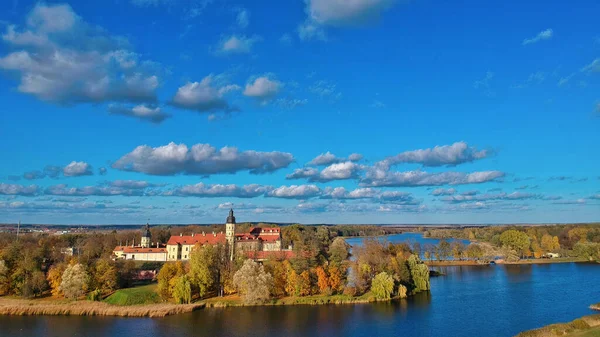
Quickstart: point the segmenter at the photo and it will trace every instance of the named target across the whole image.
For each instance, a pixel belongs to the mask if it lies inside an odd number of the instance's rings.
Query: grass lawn
[[[569,337],[600,337],[600,327],[596,327],[586,331],[575,333],[566,336]]]
[[[109,304],[126,306],[133,305],[151,304],[160,303],[161,301],[156,291],[157,284],[151,284],[147,285],[129,288],[123,289],[119,289],[103,301]]]

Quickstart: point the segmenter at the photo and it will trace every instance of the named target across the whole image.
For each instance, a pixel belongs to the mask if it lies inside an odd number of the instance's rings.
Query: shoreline
[[[104,316],[127,317],[146,317],[155,318],[187,313],[201,309],[212,308],[261,306],[321,305],[336,305],[365,304],[379,302],[390,302],[401,298],[395,298],[383,300],[376,299],[370,292],[358,297],[350,297],[346,295],[317,295],[302,297],[285,297],[271,300],[261,304],[245,304],[238,295],[231,295],[223,297],[215,297],[188,304],[159,303],[155,304],[125,305],[114,305],[103,302],[95,302],[86,300],[72,301],[64,299],[58,299],[46,298],[38,299],[0,298],[0,315],[13,316],[31,316],[38,315],[61,316]]]
[[[562,336],[566,337],[597,336],[600,332],[600,314],[593,314],[578,318],[570,322],[564,323],[555,323],[535,329],[524,331],[514,337],[543,337]]]
[[[94,302],[85,300],[75,301],[52,299],[28,299],[0,298],[0,315],[25,316],[39,315],[66,316],[105,316],[128,317],[163,317],[178,314],[191,312],[204,307],[205,305],[201,303],[186,304],[182,305],[165,303],[155,304],[124,306],[113,305],[102,302]]]

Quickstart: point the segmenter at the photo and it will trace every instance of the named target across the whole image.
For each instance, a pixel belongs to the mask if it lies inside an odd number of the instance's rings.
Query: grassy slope
[[[156,290],[157,284],[152,284],[148,285],[135,287],[118,290],[103,301],[109,304],[118,305],[124,306],[131,305],[153,304],[161,302]]]
[[[557,336],[570,337],[600,337],[600,314],[585,316],[568,323],[560,323],[549,325],[541,328],[523,332],[517,335],[517,337],[553,337]]]

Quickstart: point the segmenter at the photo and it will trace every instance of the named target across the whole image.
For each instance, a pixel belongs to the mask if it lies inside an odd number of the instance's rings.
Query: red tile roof
[[[211,245],[225,242],[226,238],[224,233],[218,233],[214,234],[210,233],[203,234],[197,234],[186,236],[171,236],[166,245],[174,245],[179,244],[184,245],[207,244],[211,244]]]
[[[114,250],[112,251],[122,251],[126,248],[128,247],[126,246],[116,246]]]

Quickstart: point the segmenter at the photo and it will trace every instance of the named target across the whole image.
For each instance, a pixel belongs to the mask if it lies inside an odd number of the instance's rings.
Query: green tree
[[[349,250],[350,246],[343,238],[337,236],[333,241],[329,247],[329,261],[332,263],[341,263],[348,258],[349,254]]]
[[[177,304],[187,304],[191,303],[192,296],[191,293],[191,284],[189,279],[187,275],[182,275],[174,278],[174,286],[172,290],[172,296],[175,300]]]
[[[202,246],[196,246],[190,256],[190,275],[191,281],[198,291],[199,297],[204,297],[208,291],[213,290],[214,286],[217,281],[217,277],[219,272],[219,264],[217,247],[210,245],[204,245]]]
[[[177,278],[185,274],[182,262],[177,262],[168,262],[163,265],[156,277],[158,282],[157,288],[157,292],[162,299],[166,301],[171,298],[175,284]]]
[[[240,293],[245,304],[258,304],[266,302],[270,299],[270,290],[273,284],[273,279],[271,275],[265,271],[263,266],[257,263],[249,259],[244,262],[242,267],[234,274],[234,284]]]
[[[416,255],[412,255],[407,259],[412,279],[415,292],[426,291],[430,289],[430,280],[429,269]]]
[[[377,299],[390,299],[394,288],[394,281],[392,277],[385,272],[380,272],[382,273],[377,274],[372,281],[371,287],[371,291]]]
[[[94,278],[96,287],[103,293],[108,293],[116,289],[118,285],[118,274],[116,268],[112,265],[110,261],[106,259],[100,259],[96,261],[95,272]]]
[[[530,248],[530,240],[529,236],[525,233],[517,230],[511,229],[503,232],[500,236],[500,240],[503,245],[508,248],[517,251],[522,257],[526,250]]]

